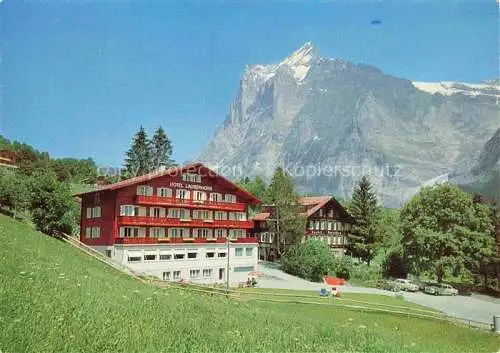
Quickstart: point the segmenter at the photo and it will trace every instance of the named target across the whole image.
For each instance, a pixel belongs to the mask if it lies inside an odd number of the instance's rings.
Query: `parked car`
[[[452,287],[452,286],[448,284],[438,283],[434,283],[436,284],[427,285],[424,290],[425,293],[435,295],[450,295],[454,296],[458,294],[458,290]]]
[[[390,291],[397,292],[401,290],[401,285],[395,281],[391,280],[386,280],[382,285],[382,289]]]
[[[419,286],[418,285],[411,282],[410,280],[406,279],[396,279],[394,282],[399,285],[400,289],[404,291],[415,292],[419,290]]]

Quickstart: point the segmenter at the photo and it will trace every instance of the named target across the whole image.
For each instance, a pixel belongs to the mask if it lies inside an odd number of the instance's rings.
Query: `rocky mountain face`
[[[497,86],[486,83],[475,85],[460,83],[417,83],[385,74],[375,67],[320,57],[311,43],[307,43],[278,64],[248,66],[243,75],[237,95],[231,104],[227,118],[201,156],[201,160],[230,177],[261,175],[269,179],[277,166],[282,166],[294,176],[299,192],[311,194],[329,194],[346,198],[350,196],[354,185],[364,173],[370,176],[380,197],[386,206],[398,206],[416,192],[422,184],[444,176],[473,159],[500,125],[498,101],[500,90]]]
[[[465,190],[477,192],[500,202],[500,127],[486,143],[483,148],[473,160],[469,162],[467,167],[460,167],[450,174],[450,179],[461,185]]]

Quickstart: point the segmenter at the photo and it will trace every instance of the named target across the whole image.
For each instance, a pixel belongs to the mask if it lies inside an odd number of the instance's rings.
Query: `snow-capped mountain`
[[[230,177],[261,175],[269,179],[277,165],[285,167],[295,178],[299,191],[306,193],[322,193],[345,197],[350,196],[354,183],[364,174],[369,174],[386,205],[397,206],[410,197],[422,183],[450,172],[476,154],[499,126],[498,89],[492,84],[477,85],[448,83],[417,83],[385,74],[377,68],[362,64],[354,64],[344,60],[324,58],[318,54],[313,44],[307,43],[288,57],[276,64],[247,66],[241,80],[238,92],[230,106],[228,116],[200,157],[202,161],[219,168]]]

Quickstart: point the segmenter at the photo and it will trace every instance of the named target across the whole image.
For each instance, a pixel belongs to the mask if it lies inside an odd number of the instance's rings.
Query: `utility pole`
[[[226,238],[227,246],[227,267],[226,290],[226,294],[229,294],[229,282],[230,264],[230,247],[229,232]]]

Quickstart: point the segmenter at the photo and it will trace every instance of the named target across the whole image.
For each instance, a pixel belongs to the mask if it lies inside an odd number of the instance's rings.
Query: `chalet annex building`
[[[347,236],[353,222],[352,218],[347,211],[334,197],[328,196],[320,196],[316,197],[302,197],[298,199],[301,207],[301,215],[307,218],[304,241],[309,237],[321,240],[329,246],[335,256],[340,257],[345,254],[345,247],[347,243]],[[277,216],[275,206],[263,205],[263,211],[252,218],[255,224],[253,232],[255,236],[259,238],[259,257],[261,260],[274,261],[280,258],[277,250],[277,244],[278,240],[273,226],[276,222]],[[282,238],[279,243],[283,244]]]
[[[257,268],[258,254],[258,239],[250,236],[254,221],[248,220],[248,206],[261,203],[257,198],[200,163],[181,166],[133,178],[101,187],[94,191],[78,194],[82,201],[81,228],[81,241],[116,261],[138,272],[168,280],[182,280],[204,283],[226,281],[229,273],[229,282],[244,282]]]

